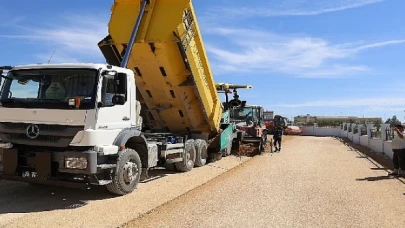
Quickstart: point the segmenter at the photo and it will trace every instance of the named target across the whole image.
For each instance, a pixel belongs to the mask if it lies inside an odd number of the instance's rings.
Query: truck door
[[[96,129],[122,129],[131,127],[131,108],[129,96],[130,92],[128,83],[127,88],[126,102],[123,104],[113,104],[113,98],[116,93],[115,89],[116,89],[114,78],[108,77],[110,78],[103,78],[103,80],[107,80],[107,83],[101,83],[102,87],[102,94],[105,92],[105,96],[102,95],[102,106],[98,112],[98,119]]]

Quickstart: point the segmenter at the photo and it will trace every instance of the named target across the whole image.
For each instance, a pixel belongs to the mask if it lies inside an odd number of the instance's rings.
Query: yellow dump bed
[[[172,132],[202,132],[212,135],[218,133],[222,113],[221,102],[217,93],[214,81],[191,0],[150,0],[146,7],[130,57],[127,67],[133,70],[136,76],[136,85],[141,96],[140,100],[145,103],[158,128],[166,129]],[[110,34],[98,44],[109,64],[119,65],[123,56],[141,6],[141,0],[115,0],[111,10],[111,18],[108,26]]]

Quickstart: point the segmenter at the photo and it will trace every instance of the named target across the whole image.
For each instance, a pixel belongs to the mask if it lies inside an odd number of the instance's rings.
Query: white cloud
[[[96,44],[108,34],[107,26],[109,18],[104,15],[103,17],[97,17],[97,15],[90,16],[76,15],[64,15],[58,18],[54,18],[50,22],[33,27],[14,26],[20,29],[20,33],[14,34],[0,34],[0,38],[19,39],[27,40],[37,47],[39,46],[44,47],[44,51],[39,53],[34,54],[38,61],[43,62],[47,62],[55,49],[55,53],[52,58],[52,63],[69,62],[80,62],[84,61],[95,62],[104,62],[101,52]]]
[[[368,66],[362,65],[349,65],[343,61],[351,58],[360,52],[370,49],[405,43],[405,39],[385,41],[361,45],[352,43],[332,44],[326,40],[302,35],[283,35],[262,31],[246,29],[212,28],[206,30],[206,32],[216,36],[217,40],[224,41],[220,44],[209,43],[206,45],[208,52],[212,55],[215,60],[214,65],[218,71],[217,73],[245,73],[259,70],[262,71],[283,73],[303,77],[321,78],[324,77],[343,77],[370,70]],[[228,47],[219,47],[225,43]],[[229,44],[235,45],[232,48]]]
[[[5,16],[4,14],[3,17],[0,17],[0,27],[8,27],[17,25],[19,23],[25,19],[25,17],[21,16],[14,17],[10,17],[10,15]],[[2,8],[0,8],[0,11],[5,11],[7,10],[2,10]]]
[[[254,71],[285,73],[301,77],[312,77],[312,78],[349,76],[361,72],[370,71],[369,67],[361,64],[351,65],[339,60],[351,59],[357,53],[373,48],[404,43],[405,40],[394,40],[365,44],[344,43],[340,44],[332,44],[326,40],[303,35],[282,35],[264,31],[248,29],[236,29],[208,27],[202,29],[204,34],[215,36],[215,42],[205,41],[208,53],[212,56],[210,60],[215,69],[215,74],[228,73],[250,73]],[[44,50],[33,55],[37,58],[32,62],[47,62],[54,51],[55,53],[52,58],[52,63],[65,62],[105,62],[97,43],[108,34],[107,27],[109,17],[104,15],[69,15],[61,16],[38,26],[34,28],[15,26],[20,29],[20,33],[12,34],[0,34],[0,39],[21,39],[31,43],[36,47],[40,47]],[[222,40],[228,43],[227,47],[220,46]]]
[[[225,16],[238,17],[255,17],[259,16],[264,17],[289,16],[307,16],[316,15],[338,11],[346,10],[360,7],[385,1],[386,0],[320,0],[316,1],[312,0],[275,0],[263,5],[263,1],[257,1],[253,0],[248,3],[250,7],[243,7],[236,4],[232,7],[215,8],[211,13],[220,13],[220,16],[227,17]],[[260,5],[260,7],[254,7],[254,5]]]

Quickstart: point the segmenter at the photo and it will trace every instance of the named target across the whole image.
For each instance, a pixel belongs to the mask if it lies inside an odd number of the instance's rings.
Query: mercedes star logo
[[[26,134],[29,139],[34,139],[38,137],[39,135],[39,127],[36,125],[32,125],[34,124],[30,125],[29,125],[26,130]]]

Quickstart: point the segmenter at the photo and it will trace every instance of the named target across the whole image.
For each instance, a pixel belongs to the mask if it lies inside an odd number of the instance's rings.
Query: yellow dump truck
[[[236,135],[235,125],[229,122],[229,113],[223,111],[222,106],[209,64],[191,0],[114,0],[109,26],[109,34],[98,44],[108,64],[47,64],[16,66],[9,70],[3,84],[0,100],[2,104],[0,108],[0,152],[1,162],[0,178],[10,180],[67,186],[104,185],[114,194],[122,195],[133,192],[142,176],[147,178],[149,168],[160,166],[184,172],[206,164],[208,158],[216,160],[229,153]]]
[[[112,65],[121,65],[123,56],[126,51],[130,52],[127,67],[135,72],[137,89],[142,97],[141,101],[148,109],[152,123],[147,123],[152,130],[166,130],[170,132],[204,132],[206,139],[215,135],[219,132],[221,114],[221,102],[216,91],[212,74],[192,4],[190,0],[177,0],[173,1],[163,0],[139,1],[115,0],[109,25],[109,35],[99,45],[108,63]],[[136,20],[140,14],[139,27],[134,38],[134,44],[131,48],[128,45]]]

